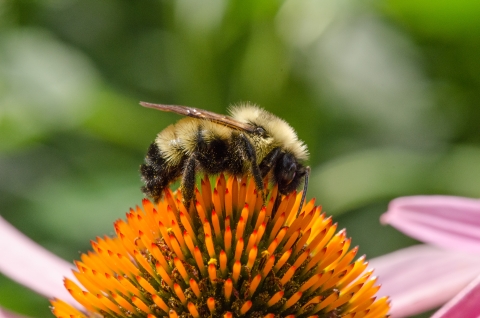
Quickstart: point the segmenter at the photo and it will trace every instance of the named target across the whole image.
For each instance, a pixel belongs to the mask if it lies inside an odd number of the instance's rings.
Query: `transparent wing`
[[[145,102],[140,102],[140,105],[144,106],[144,107],[156,109],[161,111],[170,112],[176,113],[182,115],[200,119],[207,120],[226,126],[230,127],[234,129],[241,130],[248,132],[254,132],[254,126],[244,123],[240,122],[229,116],[219,114],[205,110],[186,106],[174,105],[156,104]]]

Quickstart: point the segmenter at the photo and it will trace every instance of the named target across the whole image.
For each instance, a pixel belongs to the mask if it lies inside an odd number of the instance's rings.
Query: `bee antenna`
[[[305,201],[307,189],[308,187],[309,175],[311,170],[309,166],[306,167],[306,172],[304,180],[304,184],[302,196],[301,200],[300,205],[297,212],[297,217],[301,212]]]

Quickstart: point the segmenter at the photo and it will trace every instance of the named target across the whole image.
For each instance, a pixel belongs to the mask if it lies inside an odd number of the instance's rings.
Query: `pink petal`
[[[480,253],[480,200],[450,196],[412,196],[397,198],[390,202],[388,210],[381,218],[381,222],[389,224],[408,235],[421,241],[429,243],[446,248]]]
[[[6,309],[0,307],[0,318],[27,318],[24,316],[18,315],[6,310]]]
[[[476,318],[480,317],[480,276],[479,276],[473,281],[450,301],[432,316],[432,318]]]
[[[1,253],[0,262],[0,271],[10,278],[40,294],[50,298],[56,297],[78,306],[78,304],[67,291],[63,285],[63,277],[68,277],[73,280],[76,281],[71,271],[72,265],[61,259],[31,240],[0,217],[0,249]]]
[[[378,296],[391,296],[392,306],[391,313],[393,317],[405,317],[438,307],[451,299],[474,278],[480,275],[480,255],[442,249],[427,245],[416,245],[370,260],[370,267],[375,269],[375,275],[379,276],[379,282],[382,286],[379,291]]]

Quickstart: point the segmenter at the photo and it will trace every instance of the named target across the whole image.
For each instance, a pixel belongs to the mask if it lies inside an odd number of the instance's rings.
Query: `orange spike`
[[[195,318],[201,317],[200,316],[196,307],[192,302],[189,302],[187,306],[188,309],[191,315]]]
[[[336,300],[337,300],[339,296],[339,292],[337,291],[335,291],[315,306],[311,312],[314,313],[318,312],[323,309],[325,308]]]
[[[227,216],[225,219],[225,228],[230,227],[231,227],[230,216]]]
[[[259,229],[260,225],[264,222],[265,219],[266,209],[265,207],[262,207],[258,214],[258,215],[254,229]]]
[[[240,314],[243,315],[247,313],[250,309],[252,306],[252,301],[249,300],[244,303],[240,309]]]
[[[355,293],[355,294],[350,301],[350,303],[361,302],[359,301],[364,301],[374,296],[380,288],[380,286],[373,286],[376,282],[376,278],[375,278],[366,282],[358,291],[352,290],[351,292]]]
[[[53,310],[58,310],[62,312],[63,312],[63,314],[59,313],[58,315],[54,313],[57,317],[61,315],[64,316],[67,312],[69,313],[73,313],[76,317],[87,318],[80,311],[74,308],[74,307],[59,299],[54,299],[50,300],[50,302],[53,307]]]
[[[254,294],[262,278],[263,277],[259,274],[252,279],[252,280],[249,287],[249,294],[251,298]]]
[[[295,272],[296,271],[296,267],[295,266],[291,266],[286,272],[280,281],[281,284],[284,285],[289,281]]]
[[[287,225],[291,224],[291,222],[296,215],[298,208],[301,195],[297,195],[297,191],[295,190],[288,196],[287,205],[285,209],[286,218],[284,218],[288,221]],[[294,210],[295,205],[298,207]]]
[[[230,255],[231,251],[232,231],[231,233],[231,231],[230,226],[227,226],[225,231],[224,240],[224,245],[226,253]]]
[[[211,236],[212,236],[212,233],[209,221],[206,219],[204,219],[203,226],[205,235],[207,235],[207,234]]]
[[[233,264],[233,269],[232,274],[233,282],[236,284],[240,275],[241,268],[241,264],[240,261],[235,261],[234,266]]]
[[[248,261],[246,267],[252,269],[257,256],[257,252],[258,252],[257,246],[254,245],[249,252],[248,257]]]
[[[227,301],[229,301],[231,296],[232,290],[233,289],[232,280],[229,278],[225,281],[224,286],[224,294]]]
[[[268,250],[267,248],[269,254],[273,254],[276,249],[278,246],[278,239],[274,239],[270,244],[268,248]]]
[[[198,247],[195,247],[194,254],[195,260],[199,268],[201,273],[205,276],[206,274],[206,268],[205,268],[203,260],[202,255]]]
[[[223,173],[221,173],[217,180],[217,182],[216,186],[219,191],[220,194],[223,193],[226,188],[226,181],[225,177]]]
[[[118,276],[117,278],[120,283],[126,288],[131,295],[135,295],[138,296],[141,294],[137,287],[132,284],[129,279],[122,276]]]
[[[273,266],[275,262],[275,255],[271,255],[267,261],[262,271],[263,278],[265,278],[273,267]]]
[[[390,307],[390,301],[387,297],[383,297],[379,299],[369,308],[370,312],[368,313],[368,317],[381,317],[385,316],[388,312]]]
[[[242,206],[245,204],[246,194],[246,180],[245,176],[241,178],[240,186],[238,192],[238,199],[236,207],[237,205],[237,211]],[[244,220],[247,221],[247,219]]]
[[[323,296],[316,296],[312,298],[299,310],[299,312],[297,313],[301,314],[305,313],[306,309],[311,308],[311,305],[318,304],[323,298]],[[311,317],[318,317],[316,316],[308,316]]]
[[[339,307],[347,303],[354,295],[353,291],[352,293],[348,293],[343,295],[340,295],[338,299],[333,302],[328,306],[325,309],[327,312]]]
[[[302,285],[298,291],[302,292],[306,291],[316,283],[321,278],[321,274],[316,274],[311,277]]]
[[[230,192],[228,188],[225,191],[225,203],[226,217],[233,216],[233,200],[231,190]]]
[[[168,307],[164,301],[161,297],[155,294],[152,294],[151,296],[154,303],[162,310],[166,313],[170,312]]]
[[[330,270],[330,271],[322,273],[316,274],[321,276],[319,278],[319,279],[314,285],[311,290],[314,291],[315,291],[321,288],[323,291],[323,284],[330,279],[333,275],[334,271],[332,270]]]
[[[217,242],[221,242],[222,236],[219,219],[217,214],[215,210],[212,210],[212,214],[211,216],[214,229],[215,235]]]
[[[152,313],[149,307],[139,298],[135,296],[134,295],[131,299],[132,303],[138,308],[141,310],[146,313]]]
[[[267,307],[270,307],[274,305],[283,298],[284,292],[282,291],[280,291],[278,292],[272,296],[272,297],[267,303]]]
[[[269,242],[271,242],[272,241],[279,231],[282,226],[283,226],[285,219],[285,213],[282,213],[275,223],[275,224],[271,232],[270,231]]]
[[[348,285],[354,280],[365,270],[368,265],[368,262],[365,262],[365,256],[362,256],[356,261],[352,264],[354,268],[350,270],[339,282],[338,288],[342,288]]]
[[[207,306],[212,315],[214,314],[215,310],[215,299],[213,297],[209,297],[207,300]]]
[[[189,276],[181,260],[177,257],[175,257],[173,261],[175,266],[180,274],[186,283],[187,282],[189,281]]]
[[[208,271],[210,280],[212,284],[215,284],[217,279],[216,271],[216,267],[215,264],[211,263],[210,263],[208,267]]]
[[[170,237],[166,228],[162,222],[159,223],[159,228],[163,238],[165,242],[171,250],[173,250],[172,245],[170,241]]]
[[[281,201],[280,204],[277,209],[274,216],[273,217],[273,223],[277,223],[276,222],[281,215],[285,213],[286,207],[287,206],[290,195],[286,195],[288,196],[284,196]],[[282,197],[281,194],[280,196]]]
[[[327,290],[333,287],[338,284],[339,281],[346,275],[346,271],[341,271],[343,272],[334,273],[334,274],[322,287],[322,291]]]
[[[115,277],[107,273],[104,273],[105,279],[107,281],[107,285],[113,287],[110,287],[110,290],[117,290],[126,295],[128,294],[128,290],[122,285],[120,283]]]
[[[254,230],[250,236],[248,241],[246,251],[249,251],[252,247],[252,246],[256,244],[257,234],[258,233],[257,230]]]
[[[326,248],[324,248],[312,257],[305,268],[304,267],[303,273],[307,273],[309,270],[315,266],[317,266],[322,259],[323,259],[326,252]]]
[[[232,176],[232,182],[230,190],[231,190],[232,194],[232,207],[234,212],[237,212],[238,210],[238,194],[239,192],[238,187],[238,183],[237,178]],[[232,215],[233,217],[233,214]]]
[[[236,234],[236,240],[240,240],[243,236],[243,234],[245,227],[245,223],[243,218],[241,216],[237,225]]]
[[[202,205],[199,201],[197,201],[195,206],[199,217],[200,217],[200,220],[205,220],[206,218],[205,211]]]
[[[235,253],[234,259],[237,261],[240,261],[242,253],[244,247],[244,243],[243,238],[240,238],[237,242]]]
[[[356,248],[355,246],[352,250],[348,251],[338,263],[334,265],[333,264],[326,267],[327,270],[331,269],[335,269],[337,271],[343,270],[345,267],[349,265],[357,253],[358,251],[358,245]]]
[[[134,254],[135,259],[152,277],[156,276],[150,264],[143,255],[135,251]],[[139,273],[138,269],[136,268],[137,273]],[[134,273],[134,271],[131,272]]]
[[[249,207],[248,203],[245,203],[243,208],[241,212],[241,217],[245,223],[247,225],[250,219],[249,214]]]
[[[320,239],[315,239],[308,245],[312,252],[312,254],[315,254],[321,249],[329,242],[336,230],[338,224],[334,224],[329,228],[325,234],[318,237]],[[313,244],[316,242],[319,241],[317,245]]]
[[[193,291],[197,298],[199,298],[201,295],[198,284],[197,283],[193,278],[190,278],[189,283],[190,286],[192,290]]]
[[[179,226],[177,222],[174,220],[172,220],[171,225],[173,231],[175,235],[175,237],[178,241],[179,245],[183,247],[181,248],[185,248],[185,243],[183,239],[183,236],[182,231]]]
[[[290,249],[296,241],[300,233],[300,229],[296,230],[291,236],[288,236],[288,230],[286,236],[290,238],[288,240],[285,244],[282,250],[282,253]]]
[[[259,244],[262,238],[266,228],[266,224],[264,221],[259,227],[258,229],[256,242],[254,243],[257,245]]]
[[[210,257],[212,258],[216,258],[216,255],[212,238],[211,237],[209,234],[205,233],[205,244]]]
[[[170,237],[170,242],[172,246],[172,250],[174,251],[176,256],[182,260],[184,261],[185,260],[185,256],[184,256],[181,248],[179,244],[178,243],[177,238],[176,240],[175,235],[171,234]]]
[[[223,215],[222,210],[223,212],[223,206],[220,199],[219,192],[216,187],[215,189],[214,187],[213,196],[213,200],[214,210],[217,211],[219,218],[219,219],[223,219]],[[222,192],[220,193],[225,193],[223,192]]]
[[[285,264],[290,257],[292,250],[288,250],[288,251],[282,254],[282,255],[275,265],[274,268],[275,273]]]
[[[297,268],[301,267],[302,265],[309,255],[309,252],[311,252],[307,249],[297,258],[293,265],[294,266]]]
[[[175,282],[173,288],[175,293],[184,306],[186,303],[186,298],[180,285],[176,283]]]
[[[187,247],[190,252],[191,256],[195,255],[194,254],[194,247],[195,249],[194,243],[191,236],[190,235],[186,230],[184,233],[184,239]]]
[[[135,307],[134,307],[124,298],[116,293],[112,292],[112,297],[115,301],[118,304],[122,307],[131,312],[135,312],[136,311]]]
[[[222,250],[221,249],[220,256],[220,268],[223,277],[226,277],[228,273],[227,272],[227,257],[226,253]]]
[[[143,288],[151,294],[155,294],[156,292],[155,288],[146,280],[142,277],[140,276],[136,276],[136,279],[137,281],[142,287]]]
[[[157,262],[156,264],[156,268],[157,272],[161,277],[167,284],[169,286],[172,288],[173,288],[173,282],[168,274],[161,264]]]
[[[299,216],[295,218],[291,224],[289,224],[288,220],[285,224],[289,226],[289,230],[287,232],[287,237],[289,237],[296,231],[300,229],[300,226],[305,216],[304,214],[300,214]],[[290,214],[293,215],[295,215],[295,213]]]
[[[277,195],[278,189],[278,185],[275,185],[272,190],[272,194],[271,194],[269,202],[267,203],[266,210],[266,217],[270,217],[269,218],[272,216],[272,212],[275,201]]]
[[[296,246],[293,253],[295,255],[297,255],[300,250],[304,247],[306,243],[309,238],[311,232],[310,228],[309,230],[303,233],[303,234],[298,241],[297,240]]]
[[[205,175],[204,179],[201,180],[201,182],[202,196],[205,204],[205,208],[208,210],[210,210],[212,206],[212,200],[211,185],[210,183],[207,175]]]

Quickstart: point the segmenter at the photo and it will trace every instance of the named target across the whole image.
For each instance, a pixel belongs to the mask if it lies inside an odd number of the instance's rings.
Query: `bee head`
[[[307,172],[306,167],[298,161],[294,155],[290,153],[282,153],[275,166],[274,171],[274,175],[276,183],[278,183],[280,193],[284,194],[289,193],[297,189]]]

